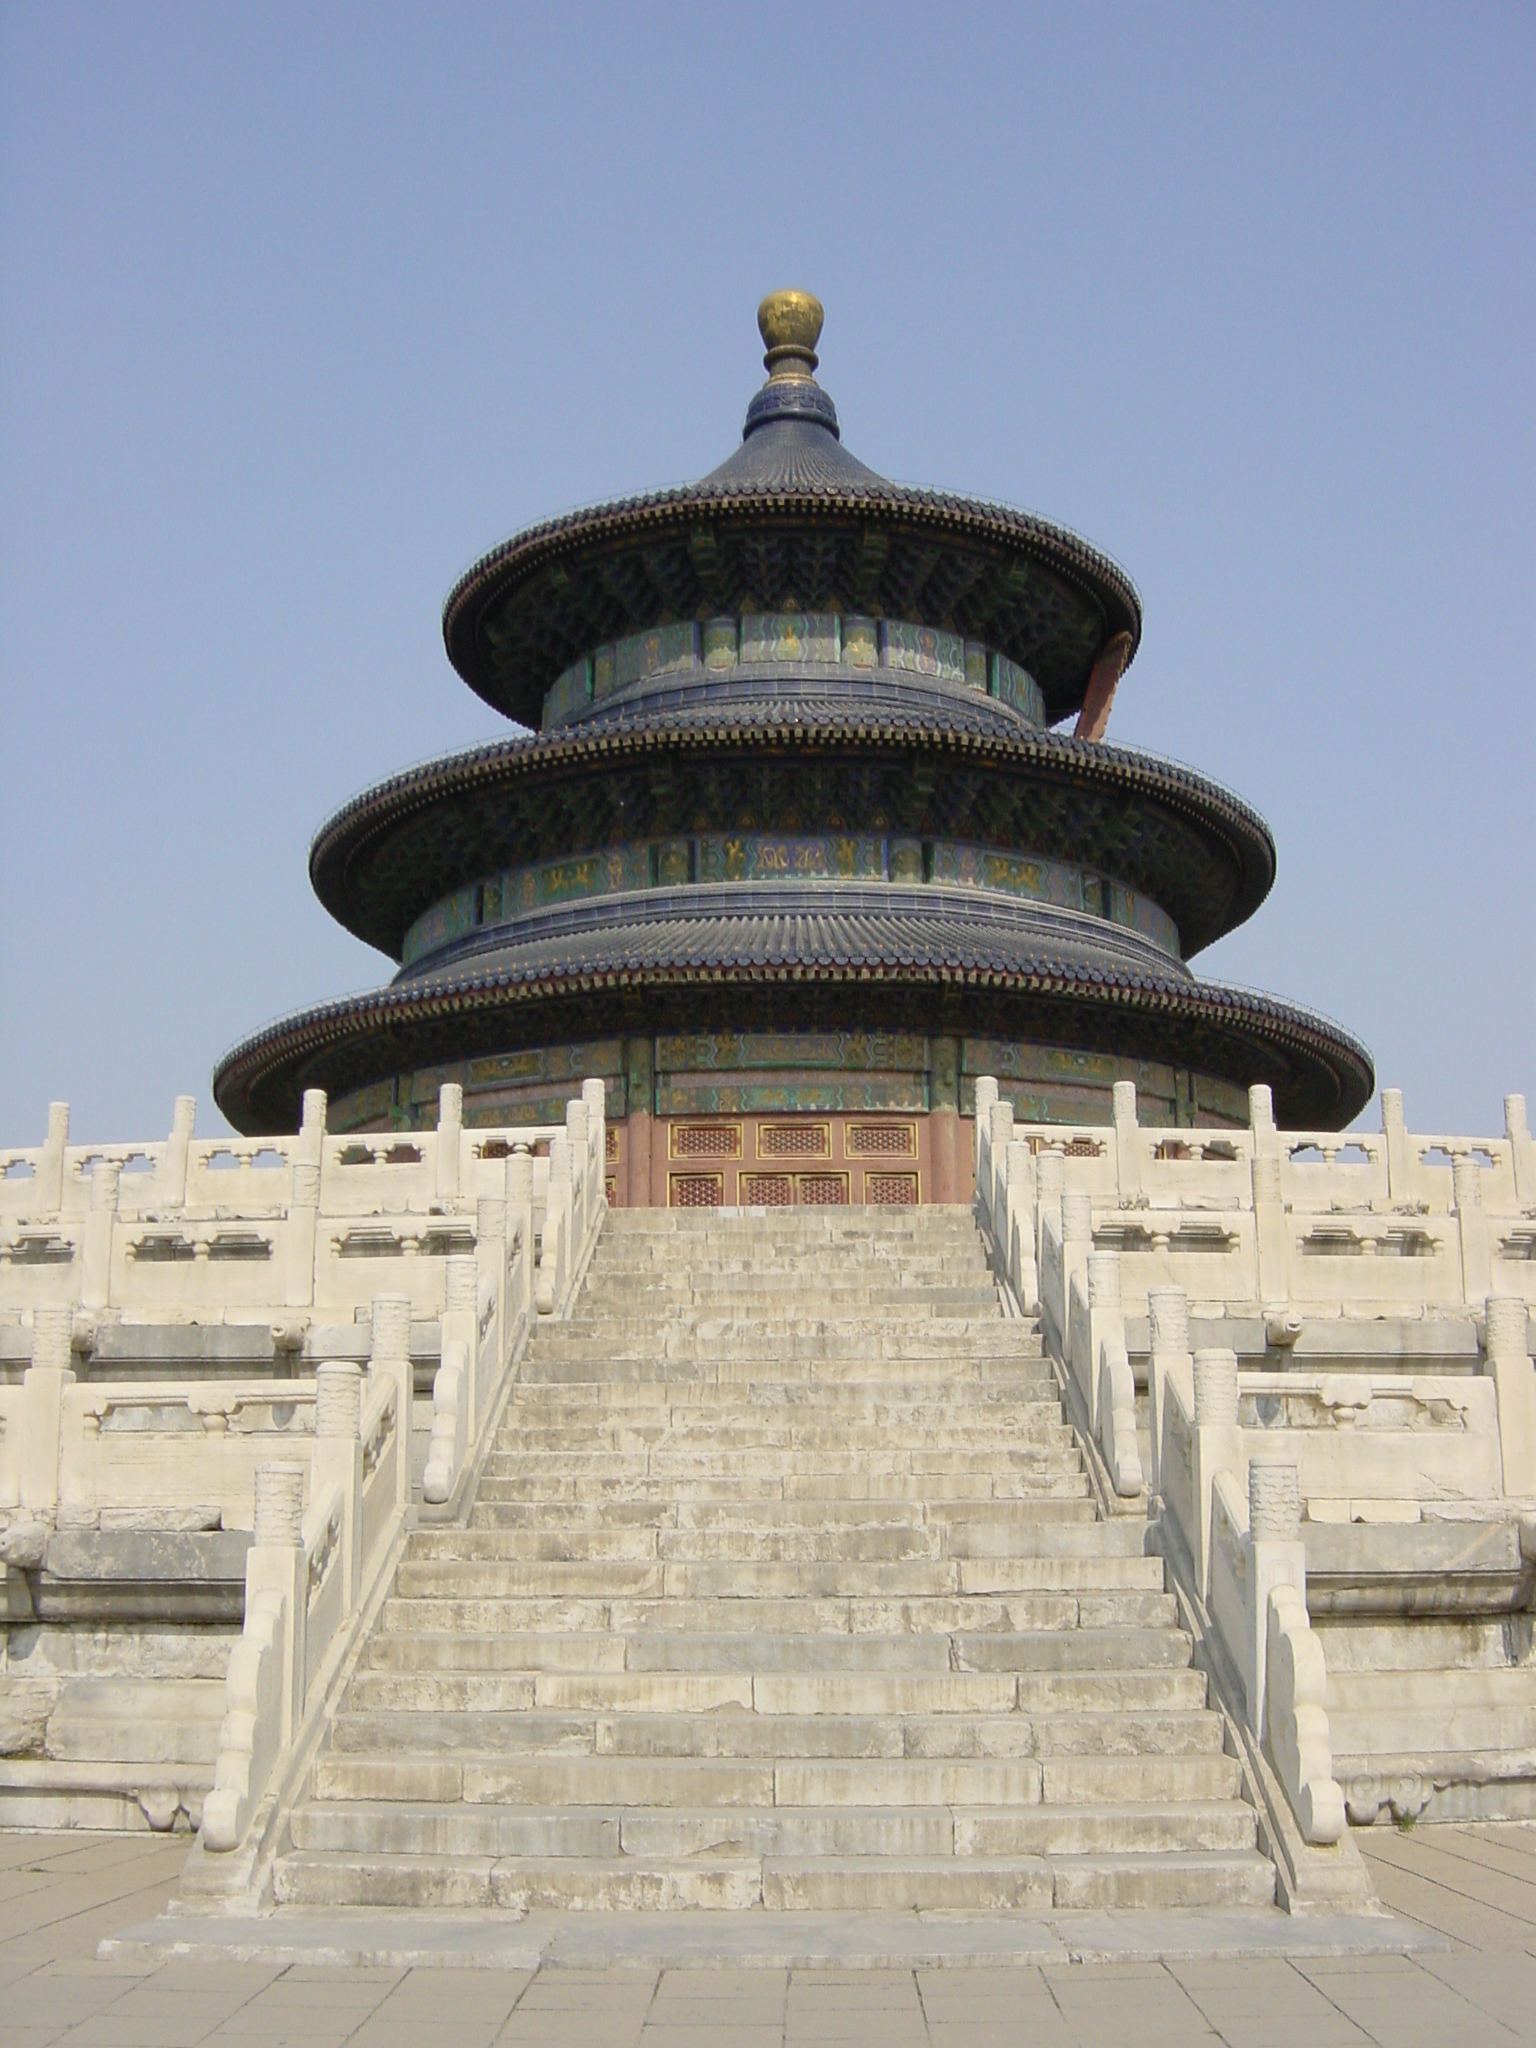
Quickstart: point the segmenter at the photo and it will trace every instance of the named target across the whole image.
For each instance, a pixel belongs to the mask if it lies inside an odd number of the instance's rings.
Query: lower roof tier
[[[487,934],[451,961],[368,994],[321,1006],[278,1023],[231,1051],[214,1074],[215,1099],[236,1129],[254,1136],[296,1128],[305,1087],[341,1096],[413,1069],[617,1035],[721,1031],[895,1031],[1001,1039],[1160,1063],[1241,1088],[1267,1083],[1281,1123],[1312,1128],[1342,1127],[1367,1103],[1375,1082],[1369,1053],[1334,1024],[1265,996],[1201,982],[1141,935],[1059,907],[993,903],[977,892],[813,884],[776,890],[771,908],[756,884],[610,897],[531,917]]]

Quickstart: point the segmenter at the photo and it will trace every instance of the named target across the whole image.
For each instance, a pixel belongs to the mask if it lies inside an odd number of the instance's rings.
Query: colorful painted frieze
[[[1177,926],[1172,918],[1149,897],[1118,882],[1111,885],[1112,897],[1112,916],[1116,922],[1136,930],[1166,951],[1178,956],[1181,950]]]
[[[880,658],[878,621],[861,615],[844,615],[841,624],[841,660],[844,665],[857,669],[872,670],[878,667]]]
[[[836,663],[838,656],[838,618],[831,614],[775,613],[746,615],[741,622],[740,657],[743,662],[785,662]]]
[[[993,694],[1019,712],[1032,724],[1043,727],[1046,723],[1045,703],[1040,687],[1026,670],[1006,656],[998,654],[993,657],[995,685]]]
[[[885,869],[883,840],[869,835],[788,836],[768,834],[706,835],[698,840],[698,876],[701,881],[764,881],[800,878],[881,878]]]
[[[735,617],[710,619],[704,623],[701,634],[702,662],[706,670],[716,672],[733,667],[737,664],[739,656],[739,623]]]
[[[880,667],[967,685],[1007,703],[1034,725],[1046,723],[1043,694],[1027,671],[1008,657],[952,632],[910,621],[878,620],[868,615],[784,612],[677,622],[598,647],[562,672],[544,696],[543,729],[557,727],[615,690],[652,678],[698,670],[716,674],[748,662],[824,663],[871,671]]]
[[[691,620],[625,637],[616,643],[614,650],[614,688],[621,688],[645,679],[682,672],[698,665],[698,629]]]
[[[408,963],[451,943],[475,928],[477,885],[469,885],[442,899],[421,914],[407,930],[402,950],[402,960]]]
[[[395,1105],[396,1080],[392,1077],[335,1097],[327,1106],[327,1128],[334,1133],[344,1133],[369,1128],[388,1128]]]
[[[545,696],[542,721],[545,729],[563,722],[585,707],[591,699],[592,681],[590,660],[585,656],[562,672]]]
[[[715,1083],[667,1077],[658,1080],[656,1091],[657,1114],[673,1116],[863,1112],[870,1111],[920,1113],[927,1108],[922,1077],[895,1075],[854,1079],[823,1077],[809,1079]]]
[[[671,1074],[689,1070],[719,1070],[802,1068],[905,1070],[920,1074],[926,1066],[927,1041],[921,1034],[854,1031],[838,1032],[791,1031],[776,1033],[743,1033],[663,1034],[656,1039],[656,1070]]]
[[[966,680],[964,640],[961,636],[930,627],[888,620],[883,627],[884,660],[887,667],[941,680],[962,683]]]

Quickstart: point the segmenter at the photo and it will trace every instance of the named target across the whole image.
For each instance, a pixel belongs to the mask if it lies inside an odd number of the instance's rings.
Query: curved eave
[[[214,1098],[236,1129],[256,1136],[292,1128],[302,1092],[330,1058],[377,1042],[380,1074],[412,1066],[411,1043],[441,1024],[573,998],[630,993],[643,1000],[669,990],[822,986],[933,992],[984,992],[1061,1005],[1064,1011],[1135,1014],[1174,1033],[1184,1024],[1200,1025],[1251,1047],[1254,1059],[1278,1058],[1295,1078],[1275,1103],[1282,1124],[1339,1129],[1357,1115],[1374,1090],[1374,1070],[1368,1050],[1330,1022],[1265,996],[1210,984],[1076,966],[1060,961],[1001,964],[954,942],[921,959],[910,949],[870,950],[860,956],[834,946],[789,958],[713,958],[709,946],[696,946],[687,955],[626,960],[606,968],[546,961],[530,969],[512,969],[382,990],[321,1006],[271,1026],[226,1054],[213,1075]],[[1064,1043],[1073,1041],[1064,1019]]]
[[[371,856],[395,835],[442,806],[487,796],[542,775],[555,777],[629,758],[765,748],[823,752],[859,748],[898,754],[920,745],[961,764],[1076,781],[1166,808],[1205,838],[1233,865],[1233,888],[1225,917],[1213,929],[1185,933],[1185,952],[1191,955],[1248,919],[1271,889],[1277,865],[1273,837],[1261,816],[1226,790],[1182,767],[1131,751],[1022,727],[1006,731],[877,713],[865,717],[843,706],[831,713],[759,700],[755,705],[710,711],[594,720],[546,735],[495,743],[429,763],[390,779],[347,803],[315,836],[308,861],[312,885],[325,908],[345,929],[396,960],[409,922],[441,894],[474,876],[423,879],[418,898],[371,902],[361,883]]]
[[[946,556],[981,555],[1012,573],[1017,564],[1031,564],[1092,609],[1099,627],[1060,673],[1037,674],[1054,720],[1079,708],[1098,649],[1122,631],[1138,646],[1143,614],[1135,585],[1118,564],[1069,530],[1013,508],[874,480],[869,483],[796,489],[698,484],[634,497],[567,514],[517,534],[472,565],[445,601],[442,629],[450,661],[475,692],[514,719],[534,725],[544,692],[560,671],[596,640],[648,629],[666,617],[691,617],[701,601],[726,609],[731,593],[710,586],[709,559],[723,535],[766,528],[824,533],[841,523],[858,527],[867,579],[861,587],[855,571],[841,599],[855,608],[909,615],[882,594],[882,548],[907,535],[940,566]],[[504,608],[513,600],[544,620],[522,651],[515,680],[510,680],[487,646],[482,628],[492,607]],[[638,575],[601,579],[610,607],[603,630],[595,635],[576,605],[572,579],[606,559],[636,551]],[[936,578],[933,597],[915,608],[925,624],[962,620],[967,578]],[[1034,670],[1039,656],[998,633],[1001,649]],[[798,606],[815,608],[813,593],[799,590]],[[669,545],[679,550],[675,563],[660,568]]]

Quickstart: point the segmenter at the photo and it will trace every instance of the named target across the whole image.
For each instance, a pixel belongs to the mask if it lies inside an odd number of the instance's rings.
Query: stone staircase
[[[1100,1522],[1034,1323],[1005,1318],[969,1211],[616,1212],[608,1218],[576,1315],[536,1334],[482,1479],[469,1527],[417,1530],[274,1871],[280,1901],[318,1905],[968,1909],[1261,1904],[1275,1883],[1171,1598],[1138,1521]]]

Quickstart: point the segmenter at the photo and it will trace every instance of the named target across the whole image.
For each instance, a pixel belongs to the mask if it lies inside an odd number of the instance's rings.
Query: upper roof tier
[[[1142,607],[1132,582],[1116,564],[1066,529],[1006,507],[891,483],[843,448],[834,403],[814,378],[822,309],[807,293],[772,294],[758,311],[770,377],[749,405],[740,448],[700,482],[563,515],[512,537],[468,571],[446,601],[443,634],[452,664],[480,697],[522,724],[537,727],[550,684],[593,647],[672,622],[751,612],[850,612],[923,623],[984,644],[1025,669],[1039,686],[1051,723],[1080,709],[1097,656],[1119,634],[1139,642]]]

